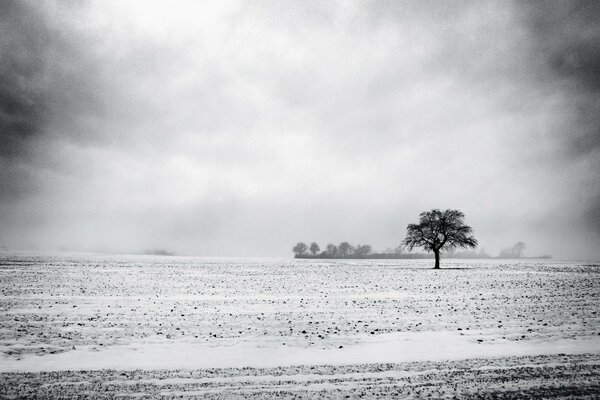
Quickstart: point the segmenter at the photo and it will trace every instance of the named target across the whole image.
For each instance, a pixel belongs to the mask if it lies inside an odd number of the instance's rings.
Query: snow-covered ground
[[[382,393],[382,378],[389,389],[404,387],[412,374],[427,363],[435,363],[436,376],[450,364],[461,370],[472,365],[494,368],[494,375],[506,378],[498,364],[531,369],[528,376],[544,370],[544,385],[538,378],[505,383],[504,390],[540,390],[554,381],[571,390],[556,395],[597,393],[594,384],[600,376],[600,318],[597,313],[600,296],[600,266],[588,263],[467,261],[444,261],[442,270],[433,271],[430,260],[321,260],[193,258],[149,256],[55,255],[3,254],[0,258],[0,369],[5,382],[20,382],[22,389],[40,390],[52,374],[70,375],[65,370],[88,371],[99,383],[138,370],[147,371],[145,379],[162,380],[160,370],[177,370],[176,379],[188,379],[182,371],[218,371],[218,379],[232,374],[243,381],[248,374],[262,375],[261,381],[270,382],[261,371],[272,368],[268,375],[295,372],[290,384],[252,393],[261,398],[274,391],[307,386],[296,382],[303,377],[335,372],[343,386],[311,377],[311,393],[356,394],[364,379],[371,382],[371,393]],[[222,381],[209,392],[218,395],[221,385],[231,398],[237,391],[231,382]],[[181,387],[165,397],[181,394],[194,395],[195,387],[178,383]],[[0,397],[25,395],[4,385],[0,387]],[[584,368],[587,372],[575,379],[564,371]],[[373,381],[367,371],[385,371]],[[160,397],[153,382],[152,395]]]

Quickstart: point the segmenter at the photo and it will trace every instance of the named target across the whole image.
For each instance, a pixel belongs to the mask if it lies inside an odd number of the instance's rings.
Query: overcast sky
[[[417,222],[420,211],[436,208],[459,208],[482,245],[492,255],[520,240],[527,244],[526,255],[551,254],[559,258],[600,258],[600,2],[399,1],[362,2],[208,1],[134,1],[0,2],[0,246],[9,249],[57,249],[128,252],[159,248],[182,254],[289,256],[296,241],[370,243],[376,250],[396,246],[404,237],[407,223]]]

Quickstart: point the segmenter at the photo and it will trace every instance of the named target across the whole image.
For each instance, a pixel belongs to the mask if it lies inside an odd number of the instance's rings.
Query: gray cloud
[[[532,253],[554,252],[559,257],[598,257],[593,240],[598,237],[597,110],[598,79],[594,4],[561,3],[537,4],[482,2],[421,2],[325,3],[270,2],[201,4],[183,1],[174,8],[163,2],[5,3],[2,40],[2,131],[0,219],[0,244],[17,248],[65,248],[128,251],[165,247],[184,254],[227,255],[286,255],[292,243],[302,240],[367,242],[380,249],[400,243],[406,226],[425,208],[462,208],[482,244],[491,252],[523,239]]]
[[[584,0],[571,2],[539,2],[519,4],[524,11],[524,20],[532,35],[532,47],[540,60],[539,71],[543,73],[546,80],[557,82],[567,100],[566,105],[569,111],[566,117],[568,124],[555,131],[555,136],[564,144],[562,156],[566,158],[568,163],[584,163],[588,168],[586,176],[577,177],[580,184],[573,193],[578,198],[577,205],[582,211],[579,218],[581,226],[590,228],[596,238],[600,237],[600,136],[600,104],[598,100],[600,93],[600,51],[598,47],[600,40],[600,6],[597,2]]]
[[[0,177],[0,201],[9,204],[27,197],[40,195],[40,187],[46,184],[41,181],[49,170],[64,168],[64,161],[58,157],[53,161],[46,144],[50,141],[80,143],[94,139],[94,134],[82,122],[101,111],[100,94],[95,87],[97,70],[92,55],[88,53],[85,33],[68,18],[76,17],[77,7],[69,4],[39,3],[10,1],[1,3],[0,18],[0,164],[2,170]]]
[[[45,65],[45,53],[47,44],[50,40],[50,34],[41,15],[36,14],[23,3],[15,2],[3,2],[0,11],[0,25],[1,29],[0,50],[1,57],[0,66],[0,154],[4,157],[16,156],[22,153],[24,144],[30,137],[40,133],[47,118],[48,107],[47,98],[41,89]]]
[[[569,136],[569,149],[577,155],[595,150],[600,143],[600,127],[598,95],[600,91],[600,51],[597,44],[600,40],[600,30],[598,24],[600,17],[600,4],[593,1],[556,2],[524,4],[526,23],[532,33],[532,46],[543,63],[539,69],[548,68],[550,73],[547,79],[564,81],[564,92],[570,97],[574,113],[574,122],[578,128]]]

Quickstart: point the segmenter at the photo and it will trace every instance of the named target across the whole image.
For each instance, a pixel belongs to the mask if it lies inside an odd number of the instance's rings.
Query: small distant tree
[[[338,252],[338,247],[331,243],[326,246],[326,250],[325,251],[328,256],[329,257],[333,258],[337,256]]]
[[[355,256],[359,258],[368,256],[372,251],[372,249],[370,245],[357,245],[355,250],[354,252]]]
[[[464,224],[464,215],[461,211],[449,209],[442,211],[438,209],[433,209],[430,211],[420,213],[420,220],[418,224],[409,224],[407,227],[407,235],[403,242],[408,249],[412,251],[414,247],[422,247],[425,251],[434,253],[435,257],[435,269],[440,269],[440,252],[443,250],[448,250],[456,248],[476,248],[478,241],[472,236],[472,228]]]
[[[316,242],[312,242],[309,249],[312,255],[315,256],[319,251],[320,253],[320,248],[318,244]]]
[[[505,248],[500,251],[499,258],[510,259],[518,259],[523,257],[523,252],[525,248],[525,243],[521,241],[519,241],[514,245],[510,248]]]
[[[394,247],[393,253],[396,255],[402,255],[404,252],[405,247],[404,243],[400,243],[395,249]]]
[[[499,257],[500,259],[504,259],[513,258],[512,255],[512,249],[510,248],[505,248],[500,250]]]
[[[513,254],[515,258],[522,258],[523,256],[523,252],[525,249],[525,243],[521,241],[518,241],[513,247]]]
[[[338,249],[338,255],[341,257],[349,257],[352,253],[354,249],[353,248],[348,242],[343,242],[339,244]]]
[[[308,247],[304,242],[298,242],[293,248],[292,250],[295,254],[296,257],[300,257],[306,254]]]

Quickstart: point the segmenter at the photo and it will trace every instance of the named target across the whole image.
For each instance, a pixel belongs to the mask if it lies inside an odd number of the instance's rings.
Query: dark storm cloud
[[[50,95],[45,83],[47,68],[48,51],[54,35],[49,28],[43,15],[38,13],[25,2],[7,1],[0,3],[0,203],[12,203],[35,193],[38,178],[28,160],[31,155],[28,148],[31,141],[43,134],[49,120],[50,106]]]
[[[582,205],[581,224],[588,227],[600,238],[600,6],[600,2],[584,0],[577,1],[517,2],[519,9],[524,10],[524,20],[532,35],[532,47],[540,59],[539,69],[548,80],[562,82],[562,90],[569,100],[570,118],[568,128],[554,133],[564,140],[564,156],[573,162],[589,158],[589,174],[582,189],[584,200]]]
[[[78,4],[17,1],[5,1],[0,3],[0,165],[2,169],[0,176],[0,200],[8,203],[17,201],[27,196],[36,195],[44,184],[41,180],[45,170],[64,168],[60,153],[51,155],[47,143],[83,143],[101,140],[84,122],[92,116],[101,113],[100,91],[97,85],[98,69],[93,53],[88,52],[85,32],[68,17],[77,17]]]
[[[43,17],[30,8],[26,3],[15,1],[0,2],[0,157],[17,157],[22,155],[26,142],[34,136],[41,134],[47,121],[48,107],[48,97],[43,88],[47,59],[48,44],[52,39],[52,35]]]
[[[568,149],[576,156],[594,151],[600,144],[600,70],[600,3],[596,1],[559,1],[524,3],[518,3],[525,10],[526,22],[532,33],[533,47],[551,73],[549,79],[565,80],[565,92],[570,96],[575,114],[574,121],[577,125],[573,132],[567,134],[569,140]]]
[[[563,49],[556,52],[550,59],[550,65],[559,75],[572,79],[578,83],[580,90],[597,94],[600,90],[600,50],[598,44],[600,37],[600,33],[591,39],[586,39],[579,41],[576,40],[568,45]],[[599,4],[596,8],[600,8]]]

